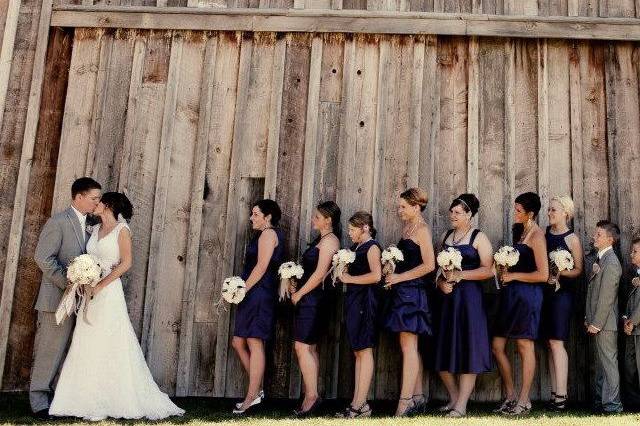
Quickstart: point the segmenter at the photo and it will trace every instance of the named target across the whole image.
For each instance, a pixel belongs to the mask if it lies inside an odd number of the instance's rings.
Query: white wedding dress
[[[181,415],[185,412],[178,407],[158,388],[149,370],[128,315],[121,280],[117,279],[107,286],[88,302],[87,322],[84,318],[83,306],[78,314],[71,345],[62,369],[49,412],[50,415],[81,417],[90,420],[99,420],[107,417],[132,419],[145,418],[156,420],[175,415]],[[98,239],[99,224],[96,226],[87,244],[87,252],[99,258],[105,277],[119,261],[118,233],[126,224],[121,222],[105,237]]]

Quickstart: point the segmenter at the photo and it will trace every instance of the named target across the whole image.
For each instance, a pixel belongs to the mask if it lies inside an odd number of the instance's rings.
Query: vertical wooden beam
[[[543,212],[539,217],[540,226],[544,228],[547,222],[547,217],[544,213],[547,209],[549,200],[550,172],[549,167],[549,94],[548,63],[548,49],[547,40],[538,40],[538,192],[541,199],[542,206],[540,211]]]
[[[5,109],[5,105],[9,82],[10,73],[13,60],[15,41],[18,25],[19,12],[22,0],[10,0],[7,11],[0,55],[0,130],[2,127]]]
[[[200,113],[198,123],[190,199],[189,220],[184,284],[182,302],[180,336],[179,340],[176,385],[176,396],[188,396],[191,388],[191,358],[194,323],[195,301],[200,243],[200,238],[203,218],[204,190],[210,127],[212,111],[212,97],[214,89],[216,60],[217,56],[217,37],[207,40],[204,56],[202,87],[200,95]]]
[[[425,62],[425,41],[422,36],[415,40],[413,55],[414,54],[412,75],[411,106],[411,132],[408,157],[407,183],[409,187],[415,187],[419,186],[420,152],[421,143],[423,94],[423,89]]]
[[[479,49],[479,42],[477,37],[472,37],[469,41],[468,83],[467,140],[467,191],[477,195],[478,191],[479,157],[479,104],[480,98],[479,65],[478,61]]]
[[[505,167],[504,178],[505,198],[509,204],[507,208],[503,209],[503,244],[510,244],[511,226],[513,222],[513,210],[510,205],[515,196],[515,176],[514,157],[516,153],[516,131],[517,121],[515,105],[516,81],[516,56],[515,41],[512,39],[507,42],[505,53],[506,58],[505,89],[505,138],[504,161]]]
[[[3,279],[2,294],[0,298],[0,383],[2,383],[13,300],[23,229],[31,168],[37,131],[45,66],[46,52],[48,44],[50,18],[52,9],[52,0],[43,0],[38,27],[38,31],[27,113],[20,165],[16,186],[11,227],[6,256],[6,264]]]
[[[278,159],[280,136],[280,123],[282,106],[284,74],[286,51],[286,37],[279,37],[276,43],[274,55],[274,67],[272,79],[270,108],[269,115],[269,131],[267,145],[267,156],[265,178],[265,186],[264,197],[274,199],[276,196],[276,189],[278,170]]]

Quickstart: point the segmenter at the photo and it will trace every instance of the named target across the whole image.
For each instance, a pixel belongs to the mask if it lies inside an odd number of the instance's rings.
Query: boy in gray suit
[[[640,288],[640,238],[637,238],[632,241],[631,254],[631,262],[635,269],[631,282],[630,291],[627,301],[625,313],[623,317],[625,334],[627,335],[625,345],[624,377],[625,387],[625,403],[640,409]]]
[[[623,409],[620,397],[620,384],[617,347],[618,299],[619,280],[622,274],[622,269],[619,261],[613,249],[613,245],[619,240],[620,231],[617,225],[608,221],[599,221],[594,234],[594,247],[598,250],[597,261],[593,266],[589,279],[586,303],[586,311],[585,324],[588,333],[593,336],[597,352],[596,359],[595,398],[595,409],[600,412],[611,413],[619,413]]]
[[[76,180],[73,184],[71,190],[72,199],[70,207],[50,218],[42,229],[35,252],[35,261],[42,271],[43,276],[35,308],[38,312],[30,388],[30,405],[37,418],[47,418],[54,382],[64,360],[75,321],[70,318],[60,325],[56,324],[55,313],[67,284],[66,269],[71,260],[85,252],[88,235],[86,231],[86,215],[94,211],[100,200],[101,194],[101,186],[91,178],[84,177]]]

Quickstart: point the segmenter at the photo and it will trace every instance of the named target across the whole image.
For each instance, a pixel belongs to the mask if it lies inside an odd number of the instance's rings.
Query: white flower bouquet
[[[244,298],[246,294],[246,285],[245,281],[241,278],[237,276],[233,276],[225,279],[222,286],[221,293],[221,297],[227,302],[231,304],[239,304]]]
[[[456,270],[462,270],[462,255],[460,251],[454,247],[448,247],[448,248],[440,252],[436,258],[439,269],[436,275],[436,279],[445,272]]]
[[[332,278],[332,284],[335,286],[336,281],[340,276],[346,270],[347,266],[355,261],[355,252],[348,249],[341,249],[333,255],[332,262],[331,274]]]
[[[58,307],[55,314],[57,325],[61,324],[68,317],[73,313],[77,313],[84,300],[85,303],[85,315],[87,307],[86,300],[87,296],[98,283],[102,277],[102,269],[98,259],[94,256],[87,254],[82,254],[72,260],[67,269],[67,278],[69,282]],[[77,301],[76,296],[81,298]]]
[[[559,276],[562,271],[566,271],[574,269],[574,260],[570,252],[566,250],[562,249],[557,249],[549,253],[550,265],[550,274],[551,276],[549,282],[553,285],[555,285],[555,291],[558,291],[560,288]]]
[[[397,263],[404,260],[403,252],[395,246],[392,245],[384,250],[381,255],[382,271],[383,277],[394,273]]]
[[[498,281],[502,282],[502,276],[509,268],[514,266],[518,263],[520,254],[518,250],[513,247],[509,246],[502,246],[494,255],[494,262],[497,274]]]
[[[290,287],[296,288],[297,280],[301,279],[304,273],[304,268],[299,264],[291,261],[283,263],[279,268],[278,273],[280,277],[279,300],[282,301],[291,297]]]

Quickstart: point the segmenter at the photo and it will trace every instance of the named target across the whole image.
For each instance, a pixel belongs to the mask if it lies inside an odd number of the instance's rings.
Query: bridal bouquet
[[[574,260],[570,252],[566,250],[562,249],[557,249],[549,253],[550,265],[550,271],[551,277],[550,281],[555,287],[555,291],[558,291],[560,288],[559,276],[562,271],[574,269]]]
[[[87,296],[98,283],[102,277],[102,270],[97,258],[88,254],[83,254],[73,259],[69,265],[67,271],[67,278],[69,282],[58,307],[55,314],[56,322],[59,325],[68,317],[73,313],[77,313],[79,308],[86,299]],[[80,297],[79,303],[77,303],[76,296]],[[87,306],[85,301],[85,316]]]
[[[381,255],[382,271],[383,277],[394,273],[396,266],[397,262],[403,261],[404,257],[402,251],[395,246],[392,245],[384,250]]]
[[[516,265],[519,259],[519,254],[518,250],[513,247],[509,246],[502,246],[494,255],[494,261],[496,269],[497,274],[497,278],[501,283],[502,279],[502,275],[507,271],[509,267],[512,267]],[[498,289],[499,287],[498,282],[496,282]]]
[[[278,273],[280,277],[279,300],[281,301],[291,298],[290,287],[296,288],[296,284],[297,280],[301,279],[304,273],[304,269],[301,265],[291,261],[282,264],[278,269]]]
[[[448,247],[448,248],[440,252],[437,257],[437,262],[440,269],[437,274],[437,276],[441,275],[443,270],[444,271],[462,270],[462,256],[461,252],[457,249],[453,247]]]
[[[341,249],[333,255],[332,262],[331,272],[332,280],[332,284],[335,286],[336,281],[340,276],[346,270],[347,266],[355,261],[355,252],[348,249]]]
[[[234,276],[224,279],[221,290],[221,295],[219,301],[214,305],[219,315],[219,309],[221,306],[223,310],[226,311],[223,301],[225,301],[230,304],[239,304],[244,298],[246,294],[246,283],[241,277]]]

